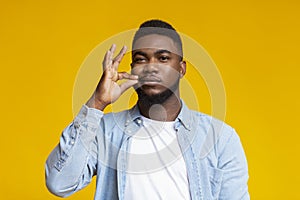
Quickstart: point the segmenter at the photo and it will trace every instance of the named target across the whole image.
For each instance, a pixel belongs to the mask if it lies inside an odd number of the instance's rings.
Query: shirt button
[[[74,122],[74,127],[78,129],[80,126],[79,122],[77,121]]]
[[[137,123],[140,124],[142,123],[141,119],[137,119]]]
[[[56,167],[60,169],[61,169],[61,162],[59,161],[56,163]]]

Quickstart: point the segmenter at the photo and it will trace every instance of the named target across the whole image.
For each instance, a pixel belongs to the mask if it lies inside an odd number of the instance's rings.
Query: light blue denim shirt
[[[72,123],[63,131],[59,145],[52,151],[47,160],[46,165],[46,184],[49,190],[54,194],[62,197],[66,197],[83,188],[90,183],[93,176],[97,174],[95,200],[123,200],[125,191],[128,150],[129,146],[129,138],[141,127],[142,121],[141,115],[137,106],[122,112],[105,114],[99,110],[88,107],[84,105]],[[233,128],[223,122],[205,114],[195,111],[189,110],[182,100],[182,107],[178,116],[175,121],[175,127],[177,131],[177,139],[186,165],[191,199],[196,200],[245,200],[250,199],[247,186],[248,178],[248,170],[246,158],[239,137]]]

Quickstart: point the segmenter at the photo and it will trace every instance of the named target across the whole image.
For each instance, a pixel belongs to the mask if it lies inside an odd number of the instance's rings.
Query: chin
[[[138,95],[138,102],[143,104],[147,106],[151,106],[155,104],[162,104],[168,100],[171,96],[175,95],[175,93],[174,92],[178,90],[179,86],[179,78],[172,86],[168,88],[164,87],[149,87],[151,86],[144,85],[135,89]]]
[[[139,102],[148,106],[151,106],[155,104],[162,104],[173,95],[174,95],[174,92],[168,88],[163,91],[158,92],[160,91],[155,92],[141,89],[142,88],[137,88],[136,91],[138,95],[138,100]]]

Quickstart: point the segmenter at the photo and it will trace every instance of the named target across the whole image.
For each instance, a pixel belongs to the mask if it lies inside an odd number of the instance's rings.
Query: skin
[[[172,39],[166,36],[154,34],[150,34],[137,39],[133,48],[131,65],[132,69],[132,73],[120,72],[117,71],[119,65],[126,51],[126,47],[124,47],[114,59],[112,54],[115,52],[116,46],[114,45],[107,51],[103,61],[103,66],[104,72],[93,95],[86,104],[89,107],[98,109],[103,111],[106,106],[114,102],[129,88],[133,86],[135,89],[140,88],[146,96],[154,96],[162,93],[169,88],[172,88],[173,93],[158,106],[151,110],[151,105],[138,100],[138,104],[141,114],[146,117],[156,120],[163,121],[174,121],[181,109],[180,97],[178,85],[179,80],[185,75],[186,69],[186,62],[180,60],[178,55],[180,55],[177,45]],[[119,85],[117,80],[127,79],[128,80]]]

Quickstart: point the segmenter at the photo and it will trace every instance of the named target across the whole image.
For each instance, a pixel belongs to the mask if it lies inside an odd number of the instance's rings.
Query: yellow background
[[[250,175],[249,188],[252,199],[300,199],[299,144],[300,139],[299,124],[299,82],[300,62],[299,58],[300,34],[300,2],[295,0],[268,1],[250,0],[205,1],[201,0],[169,1],[154,0],[150,1],[81,1],[43,1],[1,1],[0,10],[0,53],[1,131],[0,148],[1,156],[0,199],[58,199],[47,191],[44,182],[44,163],[47,156],[57,143],[62,129],[73,119],[72,106],[72,96],[74,82],[81,63],[94,47],[109,37],[125,30],[136,28],[141,22],[151,18],[161,18],[173,24],[175,28],[193,38],[206,49],[219,68],[225,85],[227,98],[227,112],[225,121],[236,128],[241,138],[248,158]],[[68,199],[93,199],[95,185],[94,181],[90,186]]]

